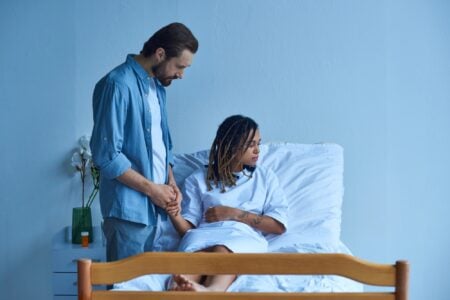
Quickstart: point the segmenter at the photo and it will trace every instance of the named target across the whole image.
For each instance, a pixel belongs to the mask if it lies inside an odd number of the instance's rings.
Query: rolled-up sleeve
[[[122,153],[124,130],[127,112],[128,94],[125,88],[114,82],[105,79],[99,82],[94,89],[93,102],[94,125],[90,144],[94,163],[99,168],[101,173],[105,178],[110,179],[118,177],[131,167],[131,163],[127,157]]]

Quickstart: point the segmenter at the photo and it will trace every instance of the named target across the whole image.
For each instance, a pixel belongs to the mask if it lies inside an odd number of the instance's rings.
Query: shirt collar
[[[128,54],[127,56],[126,63],[130,65],[131,67],[138,75],[142,80],[148,80],[148,79],[150,76],[149,75],[141,65],[134,59],[135,55],[136,54]]]
[[[134,58],[137,55],[133,54],[128,54],[127,56],[126,63],[130,65],[133,70],[137,73],[141,80],[146,81],[144,82],[148,81],[153,78],[155,79],[154,81],[157,87],[162,87],[162,85],[159,81],[159,80],[155,78],[150,76],[147,72]]]
[[[251,177],[256,168],[256,166],[254,166],[244,165],[243,170],[238,172],[233,172],[232,174],[235,179],[238,179],[244,176]]]

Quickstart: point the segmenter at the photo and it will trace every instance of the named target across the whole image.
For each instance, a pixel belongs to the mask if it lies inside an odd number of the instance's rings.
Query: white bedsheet
[[[339,276],[329,275],[239,275],[227,291],[236,292],[358,292],[362,291],[362,284]],[[114,286],[114,290],[141,290],[162,291],[166,289],[166,283],[170,276],[168,273],[161,275],[146,275]],[[323,246],[316,244],[299,244],[282,248],[277,252],[298,253],[340,253],[351,254],[347,247],[341,243],[335,245]]]
[[[337,144],[311,144],[271,143],[262,145],[259,164],[272,169],[276,174],[289,202],[289,227],[286,233],[280,236],[268,236],[270,252],[326,253],[340,253],[351,254],[349,250],[340,240],[341,209],[343,194],[343,149]],[[229,291],[305,292],[356,292],[362,290],[362,285],[353,281],[337,276],[294,276],[278,275],[268,276],[242,275],[230,286]],[[181,188],[185,178],[198,168],[208,163],[208,151],[200,151],[192,154],[181,154],[175,156],[174,174],[178,184]],[[115,289],[122,290],[150,290],[159,291],[164,290],[165,282],[170,275],[146,275],[127,282],[115,285]],[[156,236],[155,251],[176,251],[179,241],[179,237],[169,221],[161,223]]]

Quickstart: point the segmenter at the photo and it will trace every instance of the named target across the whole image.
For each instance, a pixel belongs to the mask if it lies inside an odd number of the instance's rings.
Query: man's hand
[[[149,194],[149,196],[154,204],[166,210],[169,207],[175,206],[176,204],[176,200],[177,196],[175,191],[173,187],[169,185],[161,184],[156,184],[152,183],[151,188]]]
[[[175,178],[173,174],[172,166],[170,165],[169,164],[168,173],[168,185],[174,189],[172,190],[176,193],[175,201],[170,203],[166,208],[166,212],[170,215],[172,216],[176,216],[181,212],[181,208],[182,194],[177,185],[176,182]]]
[[[149,197],[154,204],[166,210],[167,213],[172,214],[178,214],[180,210],[181,197],[181,193],[176,185],[173,175],[170,170],[169,184],[156,184],[152,182],[134,170],[130,168],[117,178],[120,182],[138,191],[143,193]]]
[[[223,221],[228,220],[236,220],[239,218],[240,214],[242,214],[246,213],[246,212],[239,209],[226,206],[217,206],[213,207],[209,207],[205,213],[205,220],[210,223],[213,222]]]
[[[177,216],[179,212],[180,214],[181,208],[182,194],[178,187],[177,187],[176,183],[169,183],[169,187],[170,185],[173,189],[176,195],[175,201],[170,203],[167,207],[166,210],[167,213],[172,216]]]

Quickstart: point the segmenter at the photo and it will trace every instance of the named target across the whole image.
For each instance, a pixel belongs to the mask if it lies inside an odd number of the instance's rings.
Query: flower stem
[[[84,172],[82,171],[80,171],[81,180],[82,184],[82,194],[81,196],[82,200],[81,198],[82,202],[82,207],[84,207],[84,201],[85,187],[85,183]]]
[[[90,207],[98,192],[98,188],[94,188],[94,189],[89,197],[88,201],[87,202],[86,207]]]

